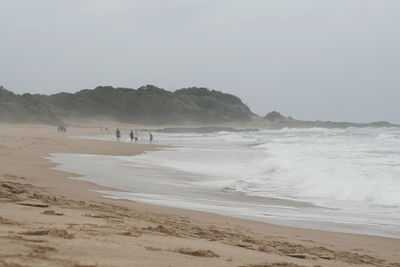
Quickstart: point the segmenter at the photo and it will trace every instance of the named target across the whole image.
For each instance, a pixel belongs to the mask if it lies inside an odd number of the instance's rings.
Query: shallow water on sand
[[[56,168],[84,175],[80,179],[123,190],[128,192],[102,192],[110,197],[128,199],[149,203],[204,211],[284,225],[327,230],[395,237],[400,237],[400,128],[332,129],[314,129],[297,129],[265,130],[257,132],[235,133],[222,132],[207,134],[155,134],[155,139],[158,144],[169,144],[175,147],[128,157],[63,154],[51,154],[51,161],[61,164]],[[114,140],[114,136],[79,137],[105,140]],[[128,138],[121,140],[128,142]]]

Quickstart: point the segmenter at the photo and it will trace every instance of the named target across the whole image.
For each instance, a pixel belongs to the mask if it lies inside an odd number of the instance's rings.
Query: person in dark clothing
[[[153,136],[151,132],[149,134],[149,138],[150,144],[153,140]]]
[[[134,134],[132,130],[130,132],[130,137],[132,143],[134,139]]]
[[[119,128],[117,128],[116,133],[116,137],[119,143],[120,140],[121,134],[121,133]]]

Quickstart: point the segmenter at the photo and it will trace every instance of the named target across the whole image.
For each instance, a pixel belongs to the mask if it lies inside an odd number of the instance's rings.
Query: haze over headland
[[[40,0],[34,1],[8,0],[0,2],[0,59],[0,84],[17,93],[27,92],[52,94],[62,91],[75,92],[82,88],[93,88],[100,84],[136,88],[144,84],[156,84],[168,89],[196,86],[212,88],[237,95],[257,114],[263,115],[272,110],[277,110],[300,119],[365,122],[386,120],[395,123],[400,123],[399,87],[400,33],[400,2],[395,0],[371,1],[367,0],[307,1],[286,0],[266,1],[210,1],[160,1],[106,1],[102,0],[76,1],[60,1]]]

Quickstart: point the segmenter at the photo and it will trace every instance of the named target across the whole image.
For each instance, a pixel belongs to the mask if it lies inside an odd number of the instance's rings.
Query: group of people
[[[139,136],[137,131],[130,130],[129,136],[131,140],[131,142],[138,142],[138,140]],[[118,127],[116,130],[116,137],[118,142],[120,141],[121,135],[121,131]],[[149,132],[149,141],[152,142],[153,140],[153,136],[151,132]]]
[[[131,130],[129,135],[132,143],[133,141],[137,142],[138,140],[138,134],[136,130],[135,133]]]
[[[62,134],[66,134],[67,130],[65,126],[58,126],[57,129],[58,127],[58,132]]]

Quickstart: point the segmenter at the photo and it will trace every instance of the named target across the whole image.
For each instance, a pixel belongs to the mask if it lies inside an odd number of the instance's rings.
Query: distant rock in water
[[[285,117],[280,113],[276,111],[273,111],[269,113],[264,117],[266,120],[273,121],[281,121],[287,118]]]
[[[260,131],[256,128],[237,129],[229,127],[224,127],[210,126],[208,127],[181,127],[169,128],[165,128],[158,130],[157,131],[157,132],[170,133],[206,133],[223,132],[221,131],[228,132],[243,132],[256,131]]]
[[[282,115],[282,114],[276,111],[273,111],[269,113],[263,118],[267,121],[273,123],[290,123],[294,121],[294,119],[290,116],[287,117]]]
[[[277,129],[286,127],[293,128],[310,128],[314,127],[327,128],[340,128],[357,127],[361,128],[366,127],[400,127],[400,125],[392,124],[386,121],[373,122],[369,123],[364,123],[342,122],[322,121],[316,120],[318,121],[306,121],[294,119],[290,116],[286,117],[280,113],[276,111],[271,111],[273,112],[268,113],[264,118],[267,128],[273,128]]]

